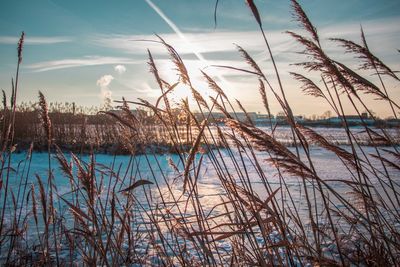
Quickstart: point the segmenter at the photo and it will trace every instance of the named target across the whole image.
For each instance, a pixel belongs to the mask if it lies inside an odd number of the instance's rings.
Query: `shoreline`
[[[50,153],[57,153],[56,146],[64,153],[68,153],[71,152],[75,154],[89,155],[91,153],[107,155],[119,155],[123,156],[132,155],[155,154],[163,155],[164,154],[178,154],[182,152],[189,152],[192,147],[192,144],[182,144],[180,152],[171,144],[152,144],[148,145],[138,144],[134,153],[131,152],[121,144],[106,144],[95,147],[91,145],[65,144],[57,144],[50,149]],[[26,153],[30,148],[30,143],[23,142],[23,144],[19,143],[13,153],[16,154]],[[33,144],[32,152],[39,153],[48,153],[47,144]],[[360,145],[364,147],[383,147],[400,146],[400,141],[392,144],[373,144],[361,143]],[[201,143],[200,148],[204,153],[208,153],[207,144]],[[221,145],[218,145],[210,144],[211,150],[225,148]],[[285,146],[290,148],[295,147],[294,143],[292,142],[289,144],[284,144]],[[348,144],[341,144],[336,144],[342,147],[348,147],[352,145]],[[323,148],[316,144],[312,144],[311,148]],[[299,144],[298,147],[302,147]]]

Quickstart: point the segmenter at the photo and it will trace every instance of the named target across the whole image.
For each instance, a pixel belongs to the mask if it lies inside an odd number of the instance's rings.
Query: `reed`
[[[148,65],[160,89],[160,97],[153,103],[143,99],[115,101],[120,111],[81,108],[74,104],[48,103],[40,91],[38,103],[17,105],[18,69],[22,61],[23,33],[18,44],[17,71],[9,108],[4,90],[1,126],[0,183],[1,212],[0,233],[0,263],[6,265],[94,265],[115,266],[124,265],[207,266],[267,266],[274,265],[373,266],[396,265],[400,255],[399,228],[400,214],[399,187],[400,156],[393,132],[382,127],[372,128],[363,121],[361,125],[371,147],[363,145],[348,124],[342,103],[347,100],[362,121],[360,107],[372,113],[365,100],[365,94],[372,94],[389,106],[395,117],[400,108],[388,93],[385,79],[399,80],[395,72],[370,51],[363,30],[361,34],[362,45],[343,39],[330,39],[360,59],[361,67],[378,77],[379,85],[344,64],[333,59],[322,46],[317,30],[297,1],[292,0],[293,15],[307,35],[288,32],[303,48],[308,61],[295,63],[300,69],[290,75],[299,82],[299,90],[319,101],[325,101],[342,121],[348,146],[340,146],[314,130],[296,123],[265,31],[262,25],[262,16],[254,1],[246,1],[263,37],[275,74],[267,79],[265,71],[243,47],[237,46],[238,52],[250,69],[231,66],[217,66],[254,77],[260,94],[260,103],[264,105],[271,122],[270,130],[257,126],[246,111],[245,104],[236,100],[237,111],[231,100],[211,75],[201,72],[214,95],[207,100],[194,85],[183,60],[175,49],[158,35],[159,42],[165,48],[179,75],[179,81],[166,81],[159,73],[156,60],[148,50]],[[272,125],[270,105],[277,101],[286,117],[293,146],[289,148],[278,139],[278,125]],[[99,163],[97,154],[107,145],[119,146],[129,155],[123,167],[115,155],[109,167]],[[326,174],[327,166],[321,166],[313,151],[314,146],[332,155],[332,163],[344,169],[347,177],[340,177],[334,172]],[[35,146],[47,151],[47,178],[30,170]],[[169,97],[178,84],[187,88],[201,113],[195,116],[187,98],[175,105]],[[13,162],[15,143],[32,142],[22,163]],[[214,124],[214,110],[224,114],[224,125]],[[316,73],[322,79],[317,82],[302,73],[302,69]],[[64,180],[67,185],[60,191],[54,180]],[[131,113],[131,104],[141,107],[143,112]],[[238,120],[238,110],[245,114],[246,120]],[[211,176],[214,187],[206,182]]]

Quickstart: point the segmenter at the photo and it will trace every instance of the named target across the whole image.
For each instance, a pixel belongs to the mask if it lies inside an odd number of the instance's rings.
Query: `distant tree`
[[[104,99],[103,106],[101,108],[102,110],[107,111],[112,110],[113,106],[112,108],[112,99],[109,97],[105,97]]]
[[[331,111],[328,110],[326,111],[321,115],[321,119],[327,119],[331,117],[332,115]]]
[[[379,117],[375,114],[377,113],[371,110],[370,111],[370,115],[372,118],[379,119]]]
[[[311,115],[311,120],[315,120],[313,121],[317,120],[317,116],[318,115],[315,114]]]

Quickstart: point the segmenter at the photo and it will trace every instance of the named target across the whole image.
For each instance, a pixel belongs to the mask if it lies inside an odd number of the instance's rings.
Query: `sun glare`
[[[160,77],[169,83],[173,84],[179,81],[179,84],[175,88],[169,95],[170,98],[173,103],[181,103],[182,99],[188,99],[190,106],[194,107],[196,106],[193,97],[192,91],[189,85],[185,84],[181,81],[180,81],[179,72],[171,61],[163,61],[160,67]],[[190,81],[194,89],[201,94],[204,99],[208,102],[209,96],[215,96],[215,94],[208,86],[204,78],[201,73],[201,70],[205,68],[204,63],[199,60],[185,60],[184,62],[187,70],[191,79]]]

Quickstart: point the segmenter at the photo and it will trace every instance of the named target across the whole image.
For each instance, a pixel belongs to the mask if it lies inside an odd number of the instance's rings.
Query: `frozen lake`
[[[108,202],[112,188],[124,205],[124,196],[121,190],[128,187],[136,180],[145,179],[154,184],[137,187],[134,191],[135,204],[134,211],[142,215],[135,225],[144,232],[148,231],[149,219],[146,214],[157,209],[168,210],[169,215],[178,217],[184,215],[186,219],[194,218],[196,212],[187,201],[189,193],[183,191],[183,175],[184,169],[183,160],[176,154],[155,155],[151,154],[131,156],[96,154],[93,159],[84,154],[79,161],[83,167],[92,160],[95,171],[95,185],[99,202]],[[204,154],[197,154],[191,173],[197,172],[196,189],[197,199],[201,204],[204,213],[210,216],[216,216],[224,213],[224,205],[219,205],[227,199],[226,190],[221,182],[221,173],[230,173],[235,184],[252,189],[261,200],[266,199],[271,191],[279,189],[275,197],[279,206],[284,209],[295,208],[308,231],[311,229],[302,178],[285,173],[280,176],[278,170],[272,163],[267,161],[271,157],[265,152],[255,152],[254,156],[247,150],[230,149],[217,149]],[[41,178],[47,189],[48,166],[48,153],[34,153],[29,157],[24,153],[12,155],[12,167],[9,180],[9,188],[18,203],[16,213],[11,200],[6,207],[6,223],[20,212],[22,217],[27,216],[27,223],[33,227],[31,202],[22,205],[28,198],[31,185],[35,186],[37,195],[38,187],[37,175]],[[341,196],[355,205],[360,205],[359,210],[363,212],[359,197],[345,181],[353,181],[357,179],[355,172],[332,152],[317,146],[310,146],[310,154],[313,165],[318,175],[322,179]],[[399,190],[400,174],[397,170],[383,166],[382,162],[371,156],[378,152],[388,160],[397,162],[391,152],[395,148],[364,146],[357,148],[357,153],[365,166],[366,173],[372,174],[369,181],[373,185],[375,192],[385,199],[393,194],[384,190],[383,184],[387,191],[387,173],[395,183],[395,190]],[[58,197],[55,197],[57,213],[61,215],[67,228],[73,226],[74,221],[68,206],[59,197],[72,201],[75,196],[71,189],[71,180],[61,169],[55,155],[51,155],[51,168]],[[343,129],[317,128],[316,131],[334,143],[341,144],[341,148],[350,152],[350,146],[346,145],[346,134]],[[284,143],[290,144],[290,129],[284,127],[276,132],[277,139]],[[64,154],[76,177],[78,168],[76,162],[69,153]],[[322,209],[321,195],[317,192],[310,198],[315,205],[316,210]],[[354,133],[362,140],[365,134],[359,129],[354,129]],[[35,243],[36,237],[33,230],[32,235],[28,234],[27,239]],[[307,163],[305,152],[299,149],[300,158]],[[229,250],[229,244],[220,241],[221,248]],[[400,211],[398,206],[393,205],[389,208],[395,213]],[[307,189],[313,190],[313,182],[307,181]],[[335,203],[336,195],[329,195],[330,200]],[[223,217],[219,217],[214,223],[223,223]],[[290,145],[289,150],[296,154],[296,148]],[[106,213],[110,214],[110,207],[106,206]],[[259,169],[256,166],[255,158],[260,164]],[[124,211],[119,205],[116,210]],[[392,135],[397,136],[395,131],[391,130]],[[140,245],[138,251],[145,250]],[[0,202],[4,203],[2,194]],[[343,229],[349,226],[343,224]],[[39,226],[38,231],[44,231]],[[38,215],[42,214],[39,208]],[[342,209],[338,204],[337,209]]]
[[[182,189],[182,177],[177,178],[178,174],[170,165],[169,161],[173,162],[182,173],[183,169],[182,161],[176,154],[164,155],[138,155],[134,157],[123,155],[117,155],[95,154],[96,169],[98,170],[97,183],[102,185],[101,191],[105,191],[109,181],[110,169],[118,173],[119,179],[116,185],[118,191],[130,185],[132,179],[146,179],[156,183],[162,191],[167,180],[170,184],[173,180],[177,196]],[[40,175],[45,185],[48,177],[48,153],[33,153],[29,159],[25,153],[21,153],[12,155],[12,169],[9,184],[13,193],[17,195],[19,187],[25,183],[38,185],[36,175]],[[353,174],[350,169],[331,152],[317,146],[311,146],[310,150],[313,164],[321,178],[328,180],[350,180]],[[197,182],[201,191],[200,197],[206,197],[211,207],[214,203],[213,196],[217,196],[223,192],[216,171],[208,154],[204,154],[199,171],[199,178]],[[250,158],[240,158],[237,149],[228,150],[220,149],[215,155],[219,161],[223,161],[225,166],[229,171],[239,167],[242,171],[246,167],[246,175],[253,184],[261,183],[259,175]],[[54,155],[51,155],[51,167],[54,177],[54,181],[60,195],[67,194],[70,190],[70,181],[61,170],[59,164]],[[313,128],[320,134],[333,143],[340,144],[342,148],[351,152],[346,138],[346,132],[341,128]],[[261,166],[270,184],[280,186],[281,182],[276,168],[271,163],[266,163]],[[377,170],[383,172],[382,164],[369,155],[376,154],[376,148],[369,146],[362,146],[362,153],[358,150],[360,157],[365,157],[373,163]],[[282,127],[275,131],[275,138],[285,144],[292,144],[290,128]],[[289,188],[293,189],[294,194],[299,186],[299,178],[284,174],[285,180]],[[361,140],[367,139],[366,134],[361,128],[352,128],[354,135]],[[261,163],[270,156],[263,152],[256,152],[257,158]],[[348,188],[342,182],[332,182],[333,186],[339,190],[342,186],[344,191]],[[399,136],[397,130],[389,128],[388,132],[396,141]],[[255,186],[254,190],[261,195],[266,194],[263,186]],[[400,179],[398,172],[388,168],[392,178]],[[393,159],[393,155],[383,151],[384,147],[378,149],[386,158]],[[87,154],[81,157],[82,162],[89,162],[90,158]],[[65,153],[66,160],[73,165],[70,154]],[[288,147],[292,152],[296,152],[295,147]],[[298,192],[298,202],[302,197],[301,192]],[[300,156],[304,158],[304,152],[300,149]],[[265,131],[270,132],[270,128],[264,127]],[[153,189],[157,186],[153,185],[149,187]]]

